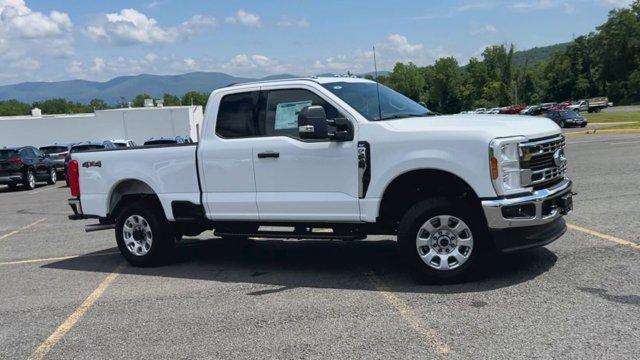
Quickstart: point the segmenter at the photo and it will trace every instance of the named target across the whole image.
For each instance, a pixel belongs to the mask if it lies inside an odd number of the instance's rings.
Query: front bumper
[[[519,227],[533,227],[547,224],[556,220],[571,211],[572,206],[571,202],[572,186],[572,181],[566,178],[559,183],[549,188],[535,191],[533,193],[519,197],[484,200],[481,202],[488,226],[490,230],[495,230]]]
[[[0,176],[0,184],[9,184],[18,183],[23,181],[23,178],[21,174],[16,174],[12,175]]]

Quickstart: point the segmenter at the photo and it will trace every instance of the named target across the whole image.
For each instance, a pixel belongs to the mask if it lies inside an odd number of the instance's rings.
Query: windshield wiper
[[[427,111],[427,113],[419,114],[397,114],[385,116],[379,119],[380,120],[398,119],[402,118],[415,117],[422,117],[424,116],[435,115]]]

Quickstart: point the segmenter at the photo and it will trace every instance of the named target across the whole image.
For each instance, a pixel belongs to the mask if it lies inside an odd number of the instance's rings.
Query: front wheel
[[[469,205],[459,204],[455,199],[441,198],[435,198],[422,201],[413,206],[404,216],[401,221],[398,233],[399,248],[403,259],[412,269],[420,282],[437,283],[448,283],[459,282],[465,279],[479,260],[482,238],[485,232],[478,218],[469,209]]]
[[[139,202],[127,206],[121,213],[116,223],[116,236],[117,244],[121,253],[131,265],[143,267],[160,265],[168,261],[170,255],[175,243],[174,231],[157,205],[147,202]]]

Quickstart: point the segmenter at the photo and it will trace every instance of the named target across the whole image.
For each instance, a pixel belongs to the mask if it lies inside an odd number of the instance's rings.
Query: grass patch
[[[622,122],[636,122],[640,123],[640,110],[635,112],[609,112],[591,113],[581,114],[587,119],[589,123],[599,123]],[[620,126],[626,126],[625,124]]]
[[[608,127],[604,128],[608,130],[610,130],[608,129],[615,130],[634,129],[640,129],[640,121],[636,122],[630,123],[629,124],[619,125]]]

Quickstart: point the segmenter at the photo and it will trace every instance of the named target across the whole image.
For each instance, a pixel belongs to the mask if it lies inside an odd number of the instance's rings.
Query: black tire
[[[412,269],[417,281],[421,283],[455,283],[464,281],[477,265],[485,251],[486,228],[480,217],[472,212],[468,204],[464,204],[450,198],[433,198],[419,202],[409,209],[403,217],[398,230],[398,242],[400,254],[403,261]],[[418,251],[416,238],[423,224],[435,216],[448,215],[462,220],[470,230],[473,241],[472,249],[465,262],[454,268],[447,270],[438,270],[428,265],[422,258]]]
[[[50,175],[48,179],[47,180],[47,184],[52,185],[56,183],[57,181],[57,173],[55,169],[56,168],[51,168],[49,172],[50,172]]]
[[[32,170],[27,170],[25,177],[23,181],[23,184],[26,190],[32,190],[36,188],[36,186],[35,175]],[[33,181],[29,180],[33,177]]]
[[[143,267],[163,265],[170,260],[175,243],[174,229],[167,220],[159,204],[149,201],[140,201],[126,206],[120,213],[116,222],[115,233],[118,247],[121,253],[130,264],[134,266]],[[146,253],[142,255],[137,255],[132,252],[126,244],[124,234],[124,225],[131,216],[137,216],[143,219],[149,225],[152,235],[152,240],[151,245]]]
[[[587,126],[587,123],[582,123],[580,126],[583,128]]]
[[[566,126],[565,122],[563,121],[565,120],[560,120],[559,124],[558,124],[561,128],[565,128]]]

